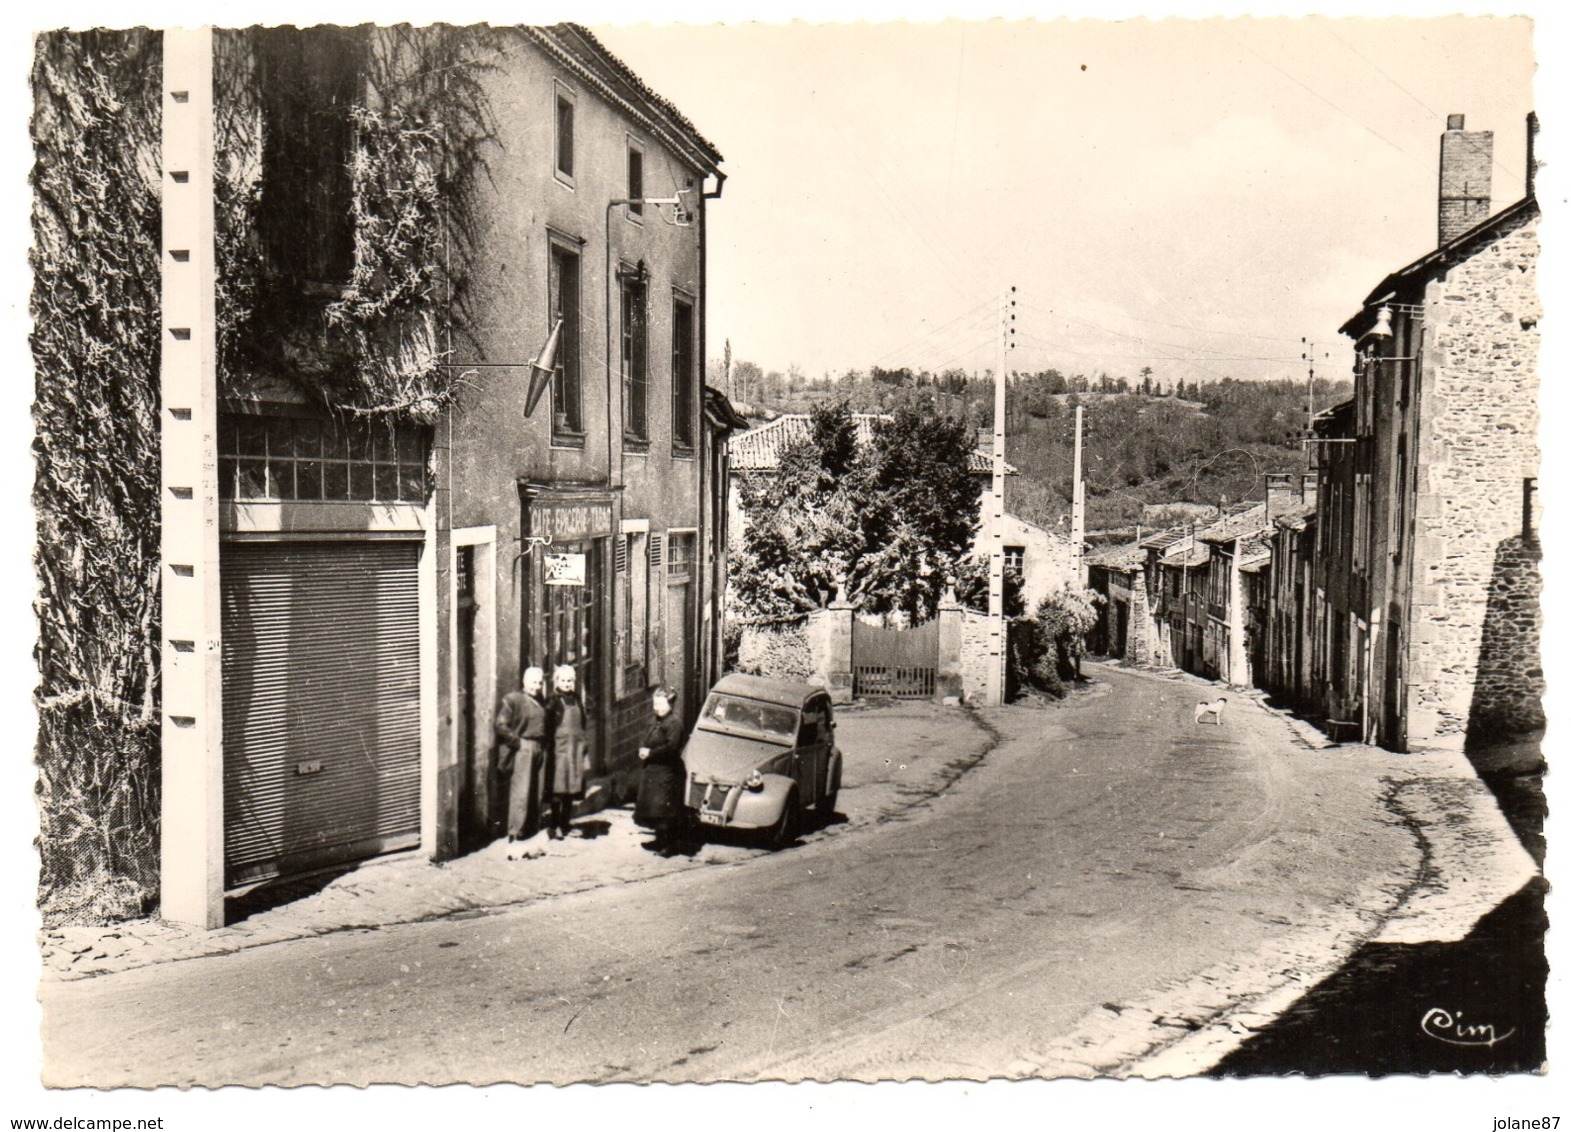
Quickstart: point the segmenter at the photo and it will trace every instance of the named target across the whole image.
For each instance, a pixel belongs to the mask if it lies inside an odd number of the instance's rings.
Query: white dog
[[[1217,726],[1223,726],[1223,711],[1227,703],[1226,697],[1218,697],[1215,701],[1201,702],[1196,705],[1194,717],[1196,725],[1202,723],[1207,715],[1210,715]]]

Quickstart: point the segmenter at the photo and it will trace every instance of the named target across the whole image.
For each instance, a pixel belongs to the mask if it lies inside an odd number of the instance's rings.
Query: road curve
[[[45,1081],[51,1085],[270,1084],[980,1078],[1063,1072],[1063,1043],[1092,1017],[1118,1018],[1128,1006],[1244,956],[1261,956],[1375,886],[1394,902],[1420,862],[1412,836],[1382,807],[1379,763],[1293,746],[1282,723],[1248,701],[1231,708],[1225,727],[1194,726],[1191,709],[1203,691],[1184,683],[1098,669],[1098,690],[1053,708],[1009,708],[989,715],[1000,745],[950,790],[895,820],[722,870],[699,869],[549,900],[508,913],[324,937],[44,987]],[[1143,1016],[1140,1028],[1175,1024]]]

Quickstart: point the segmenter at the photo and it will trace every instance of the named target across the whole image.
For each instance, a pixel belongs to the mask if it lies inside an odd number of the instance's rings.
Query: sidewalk
[[[208,932],[149,919],[104,927],[67,927],[40,932],[44,980],[73,980],[170,961],[216,955],[294,939],[450,917],[483,916],[553,896],[645,880],[701,866],[738,866],[766,851],[736,841],[708,844],[691,855],[664,859],[641,848],[650,835],[633,825],[630,808],[617,808],[579,818],[573,838],[553,843],[543,833],[521,844],[496,843],[463,857],[437,864],[414,851],[377,859],[341,873],[323,873],[294,883],[300,897]],[[837,712],[837,739],[845,760],[837,820],[827,828],[804,833],[804,840],[839,835],[889,819],[944,790],[992,748],[991,735],[968,712],[922,702],[906,702],[880,706],[852,705]]]

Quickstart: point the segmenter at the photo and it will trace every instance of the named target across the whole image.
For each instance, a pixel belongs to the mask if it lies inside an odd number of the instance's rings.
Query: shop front
[[[573,665],[581,692],[590,708],[594,773],[601,773],[606,764],[605,723],[612,699],[610,617],[612,606],[607,563],[614,527],[612,495],[603,490],[525,484],[521,489],[522,546],[517,568],[521,575],[520,670],[531,665],[542,667],[548,675],[559,665]]]

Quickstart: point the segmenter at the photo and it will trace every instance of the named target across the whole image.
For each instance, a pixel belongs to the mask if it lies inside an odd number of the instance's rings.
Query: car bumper
[[[687,806],[694,821],[703,827],[754,830],[771,827],[780,820],[792,783],[790,779],[775,775],[764,775],[762,789],[749,791],[744,785],[706,782],[693,778],[688,781]]]

